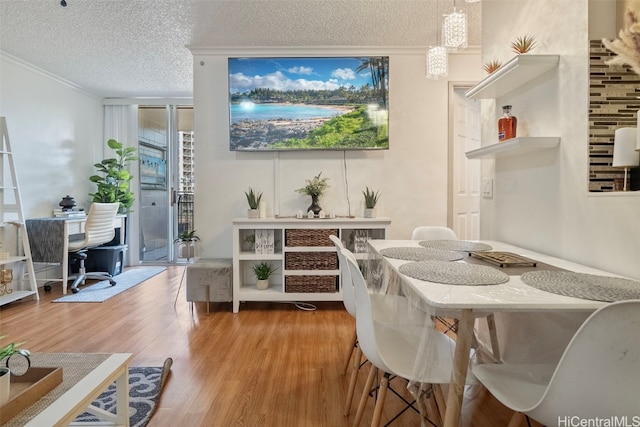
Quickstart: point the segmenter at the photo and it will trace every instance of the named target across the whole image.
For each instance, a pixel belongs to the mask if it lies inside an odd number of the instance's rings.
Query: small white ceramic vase
[[[260,279],[258,280],[256,285],[259,290],[264,290],[268,289],[269,285],[269,281],[268,279],[264,279],[262,280]]]
[[[258,218],[260,217],[260,213],[259,209],[249,209],[248,212],[248,218],[253,219]]]
[[[188,241],[184,241],[179,244],[178,249],[178,258],[183,258],[190,259],[195,258],[196,252],[196,245],[195,240],[190,240]]]
[[[367,218],[375,218],[376,216],[376,209],[374,208],[365,208],[364,213],[364,217]]]

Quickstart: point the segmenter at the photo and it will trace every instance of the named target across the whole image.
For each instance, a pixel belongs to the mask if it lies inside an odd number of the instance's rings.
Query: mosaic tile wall
[[[590,45],[590,94],[589,117],[589,190],[598,192],[620,190],[621,181],[624,177],[624,169],[611,167],[613,157],[614,135],[615,130],[620,127],[637,127],[637,112],[640,108],[640,77],[627,67],[614,67],[604,63],[614,55],[603,46],[600,40],[591,40]],[[636,189],[636,182],[640,176],[640,168],[630,169],[632,185],[627,184],[632,189]]]

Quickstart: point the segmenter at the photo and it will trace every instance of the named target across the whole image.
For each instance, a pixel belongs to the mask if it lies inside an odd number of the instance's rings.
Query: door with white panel
[[[480,101],[468,99],[463,95],[468,87],[451,87],[450,92],[450,148],[451,194],[449,199],[451,204],[449,225],[456,233],[458,238],[472,240],[479,239],[480,221],[480,161],[467,159],[464,153],[480,147],[481,126]]]

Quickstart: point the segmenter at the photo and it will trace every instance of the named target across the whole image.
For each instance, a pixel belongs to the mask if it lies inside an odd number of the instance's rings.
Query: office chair
[[[640,404],[637,387],[640,382],[640,334],[640,300],[627,300],[609,304],[595,311],[582,325],[576,333],[557,364],[485,364],[473,366],[473,372],[479,381],[503,404],[516,412],[510,425],[520,425],[522,413],[545,425],[556,425],[571,418],[581,420],[608,419],[631,420],[637,415]]]
[[[69,275],[69,280],[74,280],[70,290],[74,293],[79,292],[78,285],[83,284],[86,279],[108,280],[113,287],[116,283],[108,272],[86,272],[84,262],[87,257],[87,250],[109,242],[115,237],[114,220],[119,208],[119,203],[93,203],[90,208],[85,225],[84,239],[80,240],[70,240],[68,244],[69,260],[79,260],[80,264],[79,274]]]

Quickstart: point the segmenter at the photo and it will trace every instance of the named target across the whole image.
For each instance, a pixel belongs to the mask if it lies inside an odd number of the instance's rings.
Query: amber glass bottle
[[[498,137],[499,141],[503,141],[511,139],[516,137],[517,119],[516,117],[511,115],[511,105],[506,105],[502,107],[503,109],[503,116],[499,119],[498,124]]]

